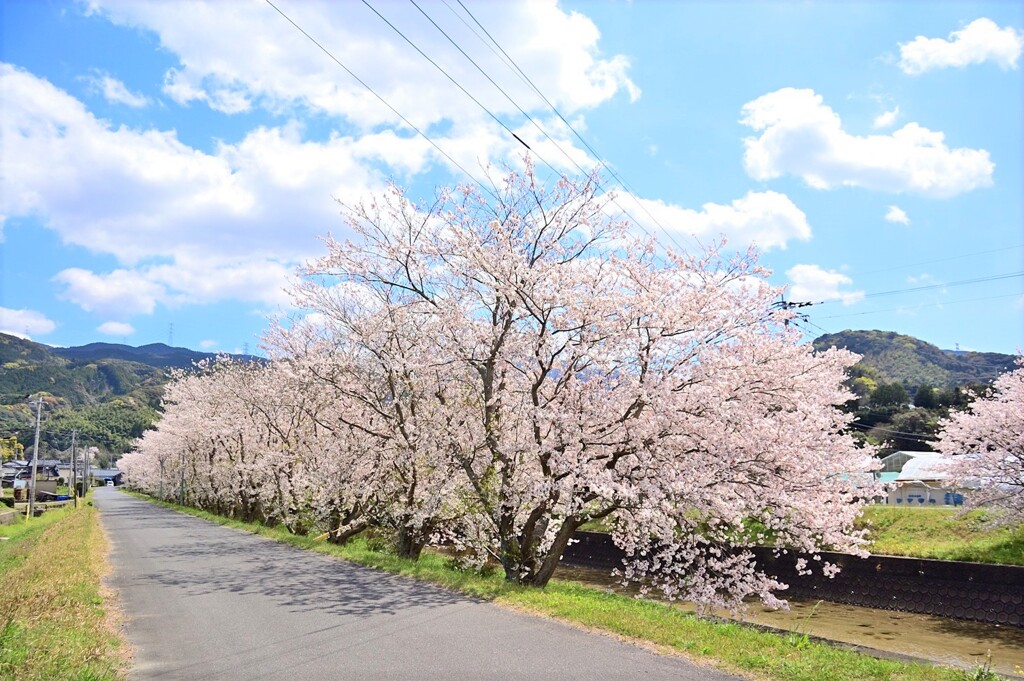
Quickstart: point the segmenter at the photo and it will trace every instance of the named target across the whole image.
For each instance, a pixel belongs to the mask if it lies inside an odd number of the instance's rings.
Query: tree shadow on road
[[[164,545],[150,551],[163,568],[157,573],[138,576],[142,580],[183,589],[184,595],[197,596],[223,592],[264,596],[294,612],[313,611],[361,617],[408,612],[410,607],[423,608],[471,603],[471,599],[446,590],[279,543],[269,539],[242,532],[233,533],[225,528],[145,502],[103,510],[114,534],[122,528],[166,535]]]

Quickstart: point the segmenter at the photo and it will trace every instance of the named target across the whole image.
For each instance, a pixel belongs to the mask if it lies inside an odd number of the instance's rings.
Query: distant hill
[[[833,346],[846,349],[863,356],[860,363],[876,370],[881,380],[888,382],[898,382],[913,386],[927,384],[941,388],[960,386],[973,382],[990,383],[1000,374],[1013,368],[1015,359],[1013,354],[943,350],[934,345],[913,337],[892,332],[847,330],[839,333],[823,335],[813,341],[815,349],[826,349]]]
[[[212,353],[205,353],[178,347],[172,347],[162,343],[157,343],[136,347],[120,344],[96,342],[82,346],[63,348],[51,348],[53,353],[62,357],[77,361],[92,361],[108,359],[116,359],[144,364],[156,368],[189,368],[194,362],[213,357]]]
[[[121,344],[95,343],[77,347],[57,348],[0,333],[0,403],[20,401],[25,394],[45,392],[72,406],[98,403],[114,397],[132,396],[153,407],[158,404],[169,368],[189,368],[194,362],[215,357],[213,353],[205,353],[183,348],[172,347],[159,343],[136,347]]]
[[[212,354],[155,344],[138,347],[105,343],[92,343],[81,347],[56,348],[0,333],[0,436],[15,434],[26,447],[30,446],[34,428],[34,416],[26,402],[28,395],[43,394],[45,401],[42,438],[44,450],[66,450],[71,429],[77,430],[82,444],[95,444],[108,452],[120,453],[158,417],[158,410],[170,369],[190,367],[195,361],[216,357]]]

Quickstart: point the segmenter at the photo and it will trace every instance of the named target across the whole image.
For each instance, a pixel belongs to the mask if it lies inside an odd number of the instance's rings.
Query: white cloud
[[[300,124],[255,128],[235,144],[221,143],[211,155],[182,144],[173,132],[114,129],[88,112],[81,103],[53,85],[11,65],[0,65],[0,77],[8,102],[2,122],[2,156],[0,162],[5,184],[0,213],[7,215],[38,214],[68,242],[114,255],[125,262],[171,254],[219,254],[251,256],[256,252],[288,257],[307,256],[316,236],[338,225],[336,198],[350,201],[384,186],[385,177],[397,171],[408,174],[422,173],[441,158],[425,140],[387,129],[360,137],[333,135],[321,142],[304,141]],[[467,168],[477,168],[481,161],[506,158],[520,152],[521,146],[491,124],[463,125],[457,134],[438,135],[438,143]],[[546,151],[550,141],[537,141],[525,127],[520,135]],[[563,139],[560,144],[584,164],[587,158]],[[392,172],[374,170],[380,164]]]
[[[912,122],[888,135],[855,136],[843,130],[841,118],[813,90],[785,88],[762,96],[744,105],[741,123],[759,132],[761,136],[745,138],[744,164],[748,175],[759,180],[769,180],[788,174],[800,177],[812,188],[828,189],[838,186],[852,186],[893,193],[909,192],[931,197],[948,197],[992,184],[993,165],[987,151],[967,148],[950,149],[945,143],[943,133],[932,131]]]
[[[210,339],[204,339],[199,342],[199,347],[204,350],[210,350],[215,348],[219,345],[218,341]]]
[[[147,268],[141,272],[146,280],[158,284],[168,291],[172,302],[179,304],[209,303],[226,298],[250,302],[285,306],[290,302],[283,289],[292,273],[293,267],[271,260],[243,260],[228,262],[217,259],[183,258],[170,265],[159,265]]]
[[[321,251],[317,237],[331,230],[344,230],[335,199],[351,202],[384,187],[386,175],[415,176],[443,160],[423,139],[387,129],[357,137],[335,134],[322,141],[305,141],[300,123],[255,128],[234,144],[220,143],[211,154],[184,145],[173,132],[116,128],[96,118],[77,100],[46,81],[11,65],[0,64],[0,84],[7,95],[4,115],[0,120],[0,216],[33,216],[58,233],[64,242],[114,256],[125,266],[104,274],[71,267],[56,278],[67,287],[63,296],[90,311],[119,319],[152,312],[157,304],[179,304],[232,298],[272,305],[287,304],[279,288],[297,263]],[[476,168],[482,160],[507,158],[519,153],[519,144],[492,124],[478,123],[438,136],[439,143],[467,168]],[[538,140],[524,127],[521,135],[547,152],[552,142]],[[584,154],[563,140],[562,145],[585,164]]]
[[[0,307],[0,332],[30,340],[32,335],[45,335],[56,329],[57,324],[38,311],[23,309],[13,309],[5,307]]]
[[[877,116],[873,121],[873,129],[884,129],[893,126],[898,118],[900,113],[899,107],[897,105],[893,110],[887,111]]]
[[[853,283],[851,278],[833,270],[825,270],[816,265],[799,264],[787,270],[786,274],[792,285],[790,289],[790,299],[795,302],[813,302],[840,301],[845,305],[850,305],[859,301],[864,297],[864,291],[840,291],[841,287],[849,286]]]
[[[648,210],[664,228],[673,233],[695,236],[700,239],[715,239],[723,235],[730,240],[744,244],[753,243],[764,250],[775,248],[785,249],[790,239],[807,240],[811,237],[811,229],[804,214],[786,195],[772,191],[760,192],[751,192],[727,205],[712,203],[705,203],[699,211],[665,203],[659,200],[640,199],[647,211],[636,211],[630,207],[631,214],[649,230],[661,239],[660,227],[647,215]]]
[[[108,102],[122,104],[134,108],[144,108],[150,104],[150,99],[141,94],[130,91],[123,82],[105,73],[99,72],[86,78],[92,87],[101,93]]]
[[[396,120],[391,112],[269,6],[230,2],[190,3],[186,12],[174,3],[140,3],[129,0],[91,0],[90,11],[117,23],[155,32],[163,48],[178,58],[179,64],[166,72],[164,93],[181,104],[200,102],[229,115],[258,107],[278,113],[297,106],[341,117],[365,128]],[[474,14],[539,88],[566,114],[594,107],[623,91],[634,101],[641,92],[628,76],[629,60],[623,55],[603,56],[598,47],[600,32],[591,20],[578,12],[562,10],[555,0],[527,3],[481,3],[473,8]],[[445,120],[467,122],[487,116],[365,6],[309,0],[284,7],[287,14],[420,128]],[[443,57],[453,53],[446,39],[416,13],[400,11],[385,3],[378,9],[427,53],[435,56],[448,73],[497,114],[517,116],[519,111],[464,59]],[[504,74],[500,79],[510,96],[530,109],[542,110],[545,106],[467,26],[473,21],[428,4],[424,9],[490,73]]]
[[[123,337],[135,334],[135,328],[130,324],[122,322],[110,321],[111,322],[106,322],[97,327],[97,331],[106,335]]]
[[[1001,28],[992,20],[983,17],[973,21],[961,30],[951,32],[948,40],[918,36],[911,42],[900,44],[900,68],[909,75],[919,75],[931,70],[946,68],[961,68],[974,64],[993,62],[1003,69],[1016,69],[1024,44],[1024,32],[1011,26]]]
[[[228,262],[218,259],[198,259],[185,257],[172,263],[98,273],[79,268],[69,268],[58,273],[53,280],[65,286],[60,296],[87,311],[122,319],[153,313],[158,305],[173,307],[192,304],[203,304],[229,299],[287,307],[290,301],[283,288],[292,272],[292,267],[270,260],[255,260]]]
[[[148,280],[137,272],[122,269],[101,275],[79,268],[68,268],[60,272],[52,279],[56,282],[63,284],[65,288],[60,297],[77,305],[88,312],[94,312],[102,316],[124,319],[141,314],[152,314],[158,302],[166,300],[167,292],[163,287]]]
[[[911,221],[905,211],[894,205],[890,205],[884,219],[889,222],[896,223],[905,225],[909,225]]]

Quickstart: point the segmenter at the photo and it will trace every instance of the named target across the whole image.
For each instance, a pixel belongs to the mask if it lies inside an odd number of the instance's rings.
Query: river
[[[1010,627],[910,613],[884,610],[819,601],[791,600],[789,611],[772,611],[753,603],[743,615],[744,621],[881,651],[967,668],[985,663],[990,654],[992,670],[1009,676],[1024,677],[1024,628]],[[623,592],[627,591],[604,570],[574,567],[563,564],[559,566],[555,577]],[[677,607],[693,611],[692,604],[678,603]],[[735,619],[725,612],[715,612],[716,616]]]

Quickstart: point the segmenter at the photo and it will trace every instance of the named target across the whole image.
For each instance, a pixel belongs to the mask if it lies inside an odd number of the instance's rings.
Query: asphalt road
[[[503,609],[415,581],[356,566],[183,515],[107,488],[96,491],[95,500],[112,545],[110,585],[117,590],[127,618],[127,633],[135,652],[132,679],[254,680],[259,679],[577,679],[591,681],[602,679],[727,679],[731,677],[604,636]]]

